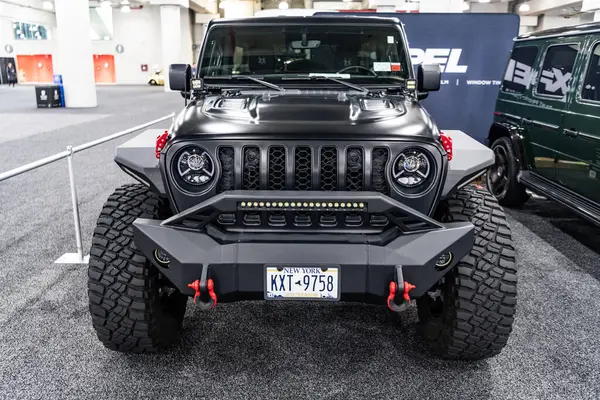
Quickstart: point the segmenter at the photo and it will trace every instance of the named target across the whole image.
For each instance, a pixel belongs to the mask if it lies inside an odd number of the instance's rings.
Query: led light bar
[[[261,201],[257,200],[251,201],[243,201],[238,203],[238,210],[259,211],[367,211],[367,203],[361,202],[349,202],[327,201],[314,201],[306,200],[302,201],[276,200]]]

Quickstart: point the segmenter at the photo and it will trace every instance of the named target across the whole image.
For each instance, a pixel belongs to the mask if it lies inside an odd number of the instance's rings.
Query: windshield
[[[343,78],[390,77],[408,79],[409,73],[405,48],[400,30],[392,26],[356,26],[288,25],[277,25],[267,26],[248,25],[244,26],[217,26],[209,31],[205,49],[200,60],[200,77],[209,77],[239,75],[255,75],[263,77],[283,77],[301,74],[344,74]]]

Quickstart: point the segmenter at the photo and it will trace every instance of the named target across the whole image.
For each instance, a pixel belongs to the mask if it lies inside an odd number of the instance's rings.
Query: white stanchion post
[[[73,213],[77,251],[77,253],[66,253],[54,262],[60,264],[88,264],[89,256],[84,257],[83,252],[83,248],[81,234],[81,228],[77,193],[72,159],[73,157],[73,146],[67,146],[67,151],[69,154],[67,157],[70,185]]]

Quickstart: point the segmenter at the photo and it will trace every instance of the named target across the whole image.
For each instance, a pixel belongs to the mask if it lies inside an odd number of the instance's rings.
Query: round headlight
[[[406,188],[414,188],[422,184],[427,181],[432,170],[429,159],[425,153],[418,149],[411,148],[406,150],[399,154],[393,166],[393,177],[397,184]]]
[[[205,185],[211,181],[214,175],[215,171],[214,163],[210,155],[204,149],[194,146],[185,148],[178,156],[176,167],[180,178],[186,183],[197,187]]]

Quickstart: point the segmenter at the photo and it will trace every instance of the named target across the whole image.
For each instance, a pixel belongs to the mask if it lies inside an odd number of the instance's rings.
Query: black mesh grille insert
[[[371,176],[372,186],[373,190],[386,194],[389,194],[389,187],[388,182],[386,178],[386,167],[389,157],[389,149],[380,147],[378,148],[374,148],[372,152],[372,167]]]
[[[304,191],[312,190],[312,152],[310,147],[306,146],[300,146],[295,148],[295,157],[294,186],[295,190]]]
[[[338,166],[337,159],[338,157],[337,148],[333,146],[326,146],[321,148],[320,155],[320,190],[325,191],[333,191],[337,190],[338,182]]]
[[[364,178],[364,153],[362,147],[351,147],[347,149],[346,158],[346,163],[347,167],[346,174],[346,189],[349,191],[359,191],[363,190]]]
[[[260,152],[258,147],[251,146],[253,147],[244,147],[243,166],[243,189],[248,190],[256,190],[260,189]]]
[[[271,190],[285,190],[286,186],[286,149],[282,146],[273,146],[269,148],[269,163],[268,188]]]
[[[222,192],[235,189],[235,180],[234,157],[234,151],[233,147],[220,147],[218,154],[221,167],[221,176],[218,185],[218,192]]]

